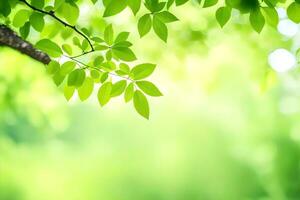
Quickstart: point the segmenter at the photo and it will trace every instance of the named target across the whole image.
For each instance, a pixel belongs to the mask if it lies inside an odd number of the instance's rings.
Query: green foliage
[[[109,102],[110,98],[124,94],[125,103],[135,99],[135,109],[143,116],[148,118],[148,102],[145,95],[154,96],[162,96],[162,94],[154,84],[144,79],[151,75],[155,68],[154,64],[143,63],[132,66],[130,62],[136,61],[137,57],[132,48],[133,44],[129,40],[129,32],[125,31],[116,34],[112,24],[105,26],[103,32],[95,31],[96,27],[92,27],[87,24],[83,27],[79,27],[77,22],[79,18],[81,1],[73,0],[52,0],[47,1],[41,0],[0,0],[0,15],[11,19],[11,25],[18,30],[22,38],[26,39],[34,31],[40,34],[40,39],[35,46],[48,54],[53,59],[63,57],[70,60],[64,63],[51,62],[47,67],[47,71],[52,77],[56,85],[64,85],[65,95],[68,101],[77,89],[80,100],[85,100],[91,95],[95,83],[100,85],[98,96],[99,101],[102,106]],[[169,33],[168,25],[179,20],[173,12],[178,6],[183,6],[190,0],[92,0],[88,1],[98,8],[98,3],[105,7],[99,7],[103,12],[103,20],[116,15],[129,8],[137,19],[137,31],[142,38],[152,30],[162,41],[167,42]],[[238,10],[242,15],[247,14],[249,18],[249,23],[257,33],[261,33],[266,23],[273,27],[277,26],[279,19],[276,7],[284,4],[286,0],[227,0],[223,1],[213,0],[197,0],[196,2],[203,8],[218,6],[215,14],[217,22],[223,27],[230,21],[232,10]],[[300,1],[291,1],[287,7],[288,18],[299,24]],[[62,42],[53,38],[60,33],[64,41]],[[49,34],[44,34],[51,26],[55,28]],[[85,55],[88,59],[88,64],[80,59]],[[121,81],[116,82],[114,77],[120,77]],[[141,106],[147,105],[147,108],[141,108]]]

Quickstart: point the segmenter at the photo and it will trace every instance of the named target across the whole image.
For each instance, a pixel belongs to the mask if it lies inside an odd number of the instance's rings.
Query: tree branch
[[[44,14],[50,16],[65,26],[70,28],[72,29],[88,41],[89,45],[90,46],[92,51],[94,51],[94,48],[89,38],[83,33],[77,29],[75,25],[71,25],[62,20],[55,15],[53,11],[49,11],[49,12],[39,9],[31,5],[25,0],[18,0],[20,1],[27,5],[29,7],[33,10]]]
[[[17,50],[18,51],[29,56],[38,61],[44,64],[48,64],[51,60],[49,56],[45,53],[37,49],[30,43],[24,40],[20,37],[12,30],[8,27],[4,25],[0,25],[0,45],[2,45],[10,47]]]

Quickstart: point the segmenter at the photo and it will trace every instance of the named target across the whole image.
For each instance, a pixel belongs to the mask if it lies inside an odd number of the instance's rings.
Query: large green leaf
[[[151,75],[153,72],[156,66],[156,65],[148,63],[143,63],[145,64],[141,64],[137,65],[133,68],[132,69],[130,73],[130,77],[135,80],[138,80],[143,79]]]
[[[88,97],[92,94],[94,86],[94,80],[92,78],[88,77],[84,80],[84,81],[82,85],[78,88],[78,94],[81,101],[83,101],[87,99],[88,99]]]
[[[140,18],[138,22],[138,29],[140,37],[142,37],[148,33],[151,29],[152,25],[152,20],[150,14],[146,14]]]
[[[148,81],[137,81],[136,83],[139,88],[145,93],[148,95],[156,97],[162,96],[162,94],[158,88],[152,83]]]
[[[115,15],[119,13],[125,9],[127,5],[127,0],[111,0],[106,7],[103,15],[105,17],[107,17]]]

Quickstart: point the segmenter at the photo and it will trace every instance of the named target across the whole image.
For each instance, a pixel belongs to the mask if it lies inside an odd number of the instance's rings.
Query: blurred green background
[[[61,89],[56,87],[45,71],[44,66],[21,54],[5,47],[0,48],[0,200],[200,200],[269,200],[300,199],[300,82],[294,54],[299,43],[298,26],[287,20],[284,11],[279,9],[281,20],[277,30],[266,26],[261,34],[254,33],[247,21],[247,17],[234,13],[230,22],[224,29],[220,29],[214,17],[214,8],[204,10],[192,4],[175,9],[180,21],[171,25],[168,44],[163,44],[153,33],[140,40],[136,28],[136,20],[128,10],[117,16],[109,19],[119,31],[130,31],[136,54],[141,61],[158,63],[158,68],[151,78],[163,91],[164,97],[150,100],[151,116],[149,122],[136,114],[132,105],[124,103],[122,98],[115,99],[104,108],[100,108],[95,95],[86,102],[81,102],[75,97],[69,103],[64,99]],[[91,15],[92,4],[83,4],[81,8],[81,25],[89,21],[93,26],[103,27],[104,22],[99,19],[99,13]],[[277,49],[281,49],[274,60],[270,55]],[[43,34],[52,34],[50,27]],[[59,36],[53,34],[59,41]]]

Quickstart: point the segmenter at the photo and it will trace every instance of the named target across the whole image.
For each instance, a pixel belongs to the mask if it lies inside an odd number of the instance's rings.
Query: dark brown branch
[[[39,9],[31,5],[25,0],[18,0],[20,1],[27,5],[29,7],[33,10],[44,14],[50,16],[65,26],[70,28],[72,29],[88,41],[89,45],[90,46],[92,51],[94,51],[94,48],[89,38],[83,33],[77,29],[75,25],[71,25],[62,20],[55,15],[53,11],[49,11],[49,12]]]
[[[9,47],[15,49],[20,52],[29,56],[38,61],[43,63],[44,64],[48,64],[51,60],[49,56],[45,53],[37,49],[31,44],[20,37],[13,31],[8,27],[4,25],[0,25],[0,45],[8,46]]]

